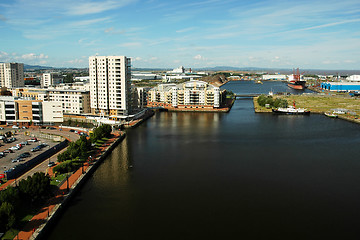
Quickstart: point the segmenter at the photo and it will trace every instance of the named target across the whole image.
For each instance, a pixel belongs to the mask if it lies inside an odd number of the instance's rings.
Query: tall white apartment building
[[[24,85],[24,64],[22,63],[0,63],[0,81],[1,87],[13,88],[14,87],[23,87]]]
[[[131,59],[124,56],[93,56],[89,58],[90,91],[91,101],[90,103],[92,114],[101,114],[115,118],[118,116],[128,115],[130,112],[130,105],[131,107],[130,98],[131,95],[130,90],[131,68]]]
[[[58,85],[63,82],[63,76],[61,74],[57,73],[44,73],[42,77],[41,86],[44,87],[54,86]]]

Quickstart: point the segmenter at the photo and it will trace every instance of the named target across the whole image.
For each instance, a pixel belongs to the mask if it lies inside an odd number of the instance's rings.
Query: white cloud
[[[72,15],[81,15],[94,14],[99,13],[118,8],[120,8],[129,4],[136,1],[132,0],[119,0],[115,1],[109,0],[107,1],[97,2],[81,1],[77,1],[76,4],[72,4],[70,8],[66,11],[67,14]]]
[[[205,58],[199,54],[195,56],[194,55],[193,59],[198,60],[206,60],[206,58]]]
[[[131,48],[132,47],[139,47],[143,45],[139,42],[127,42],[129,43],[123,43],[118,45],[121,47],[127,47]]]
[[[177,33],[182,33],[191,31],[195,29],[195,27],[188,27],[190,28],[179,29],[181,30],[176,30]]]
[[[19,59],[28,60],[43,59],[47,59],[48,57],[48,56],[41,53],[40,55],[36,55],[35,53],[30,53],[26,54],[21,55],[23,56],[18,57]]]
[[[70,64],[75,67],[82,66],[84,62],[84,59],[75,59],[67,61],[64,63]]]

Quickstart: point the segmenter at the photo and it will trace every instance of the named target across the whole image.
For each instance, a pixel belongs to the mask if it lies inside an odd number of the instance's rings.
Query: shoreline
[[[126,136],[125,131],[118,134],[114,134],[112,138],[99,150],[99,155],[94,158],[92,162],[85,165],[69,175],[68,179],[63,181],[54,197],[51,198],[43,207],[25,226],[15,237],[14,239],[40,239],[45,236],[50,227],[57,222],[58,218],[62,215],[70,201],[77,193],[105,159],[112,151]]]
[[[270,108],[268,109],[264,107],[259,106],[257,102],[257,98],[259,97],[254,97],[253,100],[253,104],[255,113],[272,113],[272,109]],[[360,119],[353,116],[349,114],[339,114],[337,115],[339,119],[348,121],[353,123],[360,124]],[[324,115],[325,112],[327,112],[327,111],[323,111],[309,108],[309,107],[304,106],[300,106],[300,107],[309,109],[310,110],[310,114],[315,114]]]

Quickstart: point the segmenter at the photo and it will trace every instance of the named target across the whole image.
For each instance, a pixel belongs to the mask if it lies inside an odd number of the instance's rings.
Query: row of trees
[[[268,96],[263,94],[258,97],[257,101],[259,105],[265,107],[267,103],[271,107],[276,108],[281,107],[285,108],[289,105],[288,104],[287,100],[279,98],[275,98],[275,100],[272,96]]]
[[[105,124],[98,127],[93,130],[93,133],[90,134],[90,138],[91,142],[95,143],[96,141],[101,139],[105,137],[109,137],[111,136],[112,128],[110,125],[106,124]]]
[[[41,205],[51,195],[50,180],[49,176],[37,171],[32,177],[30,176],[26,179],[20,181],[17,187],[9,187],[4,190],[0,192],[0,232],[4,232],[8,230],[8,229],[17,225],[22,217],[29,213],[29,209],[32,209]]]
[[[105,124],[98,127],[93,130],[93,133],[90,134],[90,138],[88,140],[85,136],[81,136],[76,142],[71,142],[68,147],[66,151],[58,155],[58,160],[61,164],[57,165],[53,170],[57,173],[64,173],[77,170],[86,160],[89,156],[92,148],[92,144],[101,139],[105,137],[109,137],[111,135],[112,129],[110,125]]]

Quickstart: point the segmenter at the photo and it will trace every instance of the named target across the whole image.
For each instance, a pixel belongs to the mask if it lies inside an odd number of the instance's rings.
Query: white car
[[[13,125],[12,128],[17,129],[19,129],[19,127],[15,125]]]
[[[18,150],[20,148],[16,146],[12,146],[14,147],[10,147],[9,149],[15,151],[13,150]]]

